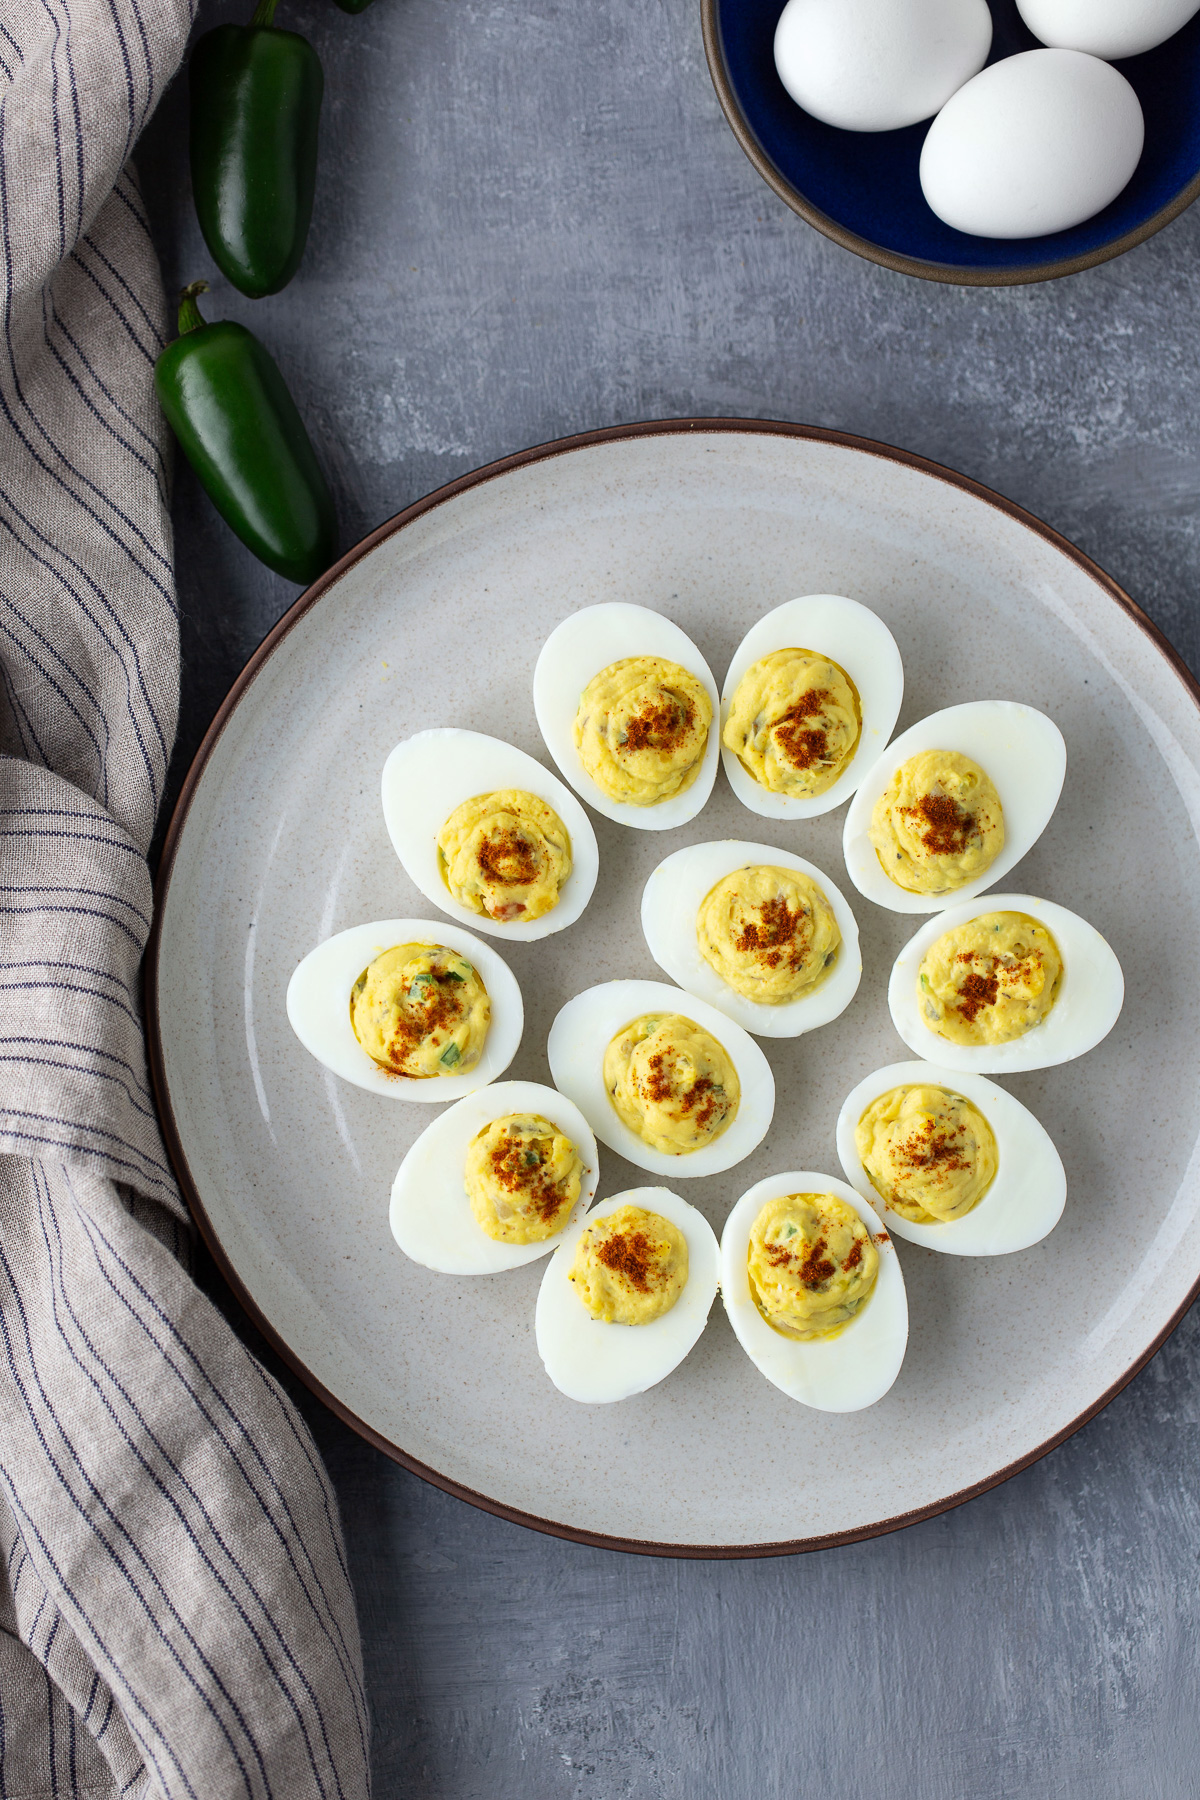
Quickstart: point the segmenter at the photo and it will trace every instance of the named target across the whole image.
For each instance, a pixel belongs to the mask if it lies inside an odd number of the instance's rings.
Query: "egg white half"
[[[763,1138],[773,1117],[775,1091],[773,1074],[761,1049],[741,1027],[699,997],[662,982],[623,980],[597,985],[578,994],[561,1009],[551,1027],[546,1049],[555,1085],[579,1106],[598,1139],[630,1162],[654,1174],[682,1179],[697,1178],[721,1172],[746,1158]],[[725,1048],[739,1076],[741,1097],[736,1118],[717,1139],[696,1150],[673,1157],[649,1147],[622,1122],[610,1099],[603,1077],[603,1057],[612,1038],[634,1019],[649,1012],[666,1012],[685,1016],[711,1034]]]
[[[849,904],[831,880],[814,865],[790,853],[766,845],[735,840],[722,840],[683,848],[671,854],[654,870],[644,889],[641,910],[642,929],[654,961],[686,991],[699,996],[751,1033],[770,1038],[796,1036],[830,1022],[844,1011],[857,992],[862,970],[857,925]],[[815,881],[828,899],[843,939],[829,974],[811,994],[775,1007],[753,1001],[729,986],[702,956],[697,941],[697,914],[703,901],[714,886],[727,875],[752,864],[794,869]]]
[[[506,964],[493,948],[457,925],[441,921],[402,919],[374,922],[350,928],[324,941],[306,956],[290,978],[286,1002],[289,1021],[303,1046],[332,1072],[362,1088],[394,1100],[439,1103],[457,1100],[496,1079],[509,1066],[520,1044],[523,1027],[523,1005],[519,985]],[[376,956],[391,947],[408,942],[442,945],[465,956],[480,974],[491,1001],[491,1021],[480,1060],[468,1073],[424,1078],[388,1074],[365,1052],[354,1033],[348,1007],[354,983]]]
[[[936,1251],[962,1256],[993,1256],[1024,1250],[1045,1238],[1060,1220],[1066,1200],[1066,1177],[1060,1156],[1044,1127],[1018,1100],[986,1078],[921,1061],[894,1064],[875,1071],[854,1088],[842,1106],[837,1123],[837,1151],[848,1181],[870,1204],[883,1207],[888,1231],[897,1236]],[[911,1222],[887,1206],[871,1182],[857,1152],[855,1130],[864,1112],[880,1096],[902,1085],[934,1084],[961,1094],[978,1108],[995,1133],[998,1151],[997,1171],[990,1186],[975,1207],[962,1218],[926,1225]]]
[[[895,913],[933,913],[983,892],[997,883],[1034,845],[1052,816],[1059,798],[1065,774],[1066,750],[1060,730],[1045,714],[1016,702],[985,701],[964,703],[928,716],[898,736],[864,775],[847,815],[844,831],[844,854],[850,878],[865,897]],[[916,894],[900,887],[885,874],[868,834],[873,810],[896,769],[911,757],[929,750],[956,751],[973,759],[993,779],[1004,813],[1005,843],[999,855],[982,875],[945,895]]]
[[[495,1120],[510,1114],[531,1113],[547,1119],[575,1144],[584,1166],[580,1195],[563,1229],[581,1217],[593,1198],[598,1180],[598,1153],[595,1139],[578,1107],[548,1086],[524,1081],[496,1082],[460,1100],[432,1121],[409,1150],[399,1168],[391,1190],[390,1225],[398,1246],[411,1260],[438,1272],[457,1275],[489,1274],[521,1266],[553,1252],[562,1241],[562,1231],[551,1238],[528,1244],[503,1243],[488,1236],[475,1219],[465,1187],[466,1151],[476,1136]]]
[[[729,1215],[721,1239],[721,1290],[727,1313],[739,1343],[766,1378],[790,1398],[824,1412],[851,1412],[870,1406],[883,1397],[895,1382],[904,1358],[909,1331],[906,1290],[895,1247],[871,1205],[843,1181],[812,1171],[790,1171],[762,1180],[741,1197]],[[795,1193],[833,1194],[851,1206],[876,1242],[880,1261],[875,1288],[864,1307],[837,1335],[805,1342],[786,1337],[767,1324],[753,1301],[748,1274],[749,1237],[757,1215],[768,1202]]]
[[[859,695],[863,725],[859,741],[845,770],[825,793],[809,799],[771,792],[751,777],[733,752],[721,746],[722,765],[735,795],[749,810],[770,818],[807,818],[826,813],[848,800],[869,768],[884,749],[895,724],[903,697],[904,675],[900,651],[889,629],[875,613],[858,601],[835,595],[809,595],[786,602],[761,618],[746,635],[731,662],[722,690],[721,724],[723,730],[737,685],[752,664],[779,649],[805,649],[834,661],[850,676]]]
[[[949,907],[922,926],[896,958],[889,982],[888,999],[893,1021],[903,1041],[919,1056],[935,1059],[947,1070],[986,1074],[1038,1069],[1070,1061],[1095,1047],[1113,1028],[1123,1005],[1124,985],[1120,964],[1108,943],[1094,927],[1068,909],[1032,896],[1018,894],[988,895]],[[993,1046],[960,1045],[939,1036],[924,1022],[918,979],[920,965],[927,952],[942,934],[985,914],[1003,911],[1023,913],[1042,923],[1055,939],[1062,957],[1063,973],[1059,993],[1045,1020],[1021,1037]]]
[[[645,1186],[604,1200],[567,1227],[542,1280],[535,1312],[536,1346],[554,1386],[572,1400],[589,1404],[612,1403],[644,1391],[662,1381],[687,1356],[703,1332],[718,1287],[719,1249],[713,1230],[701,1213],[666,1188]],[[688,1282],[670,1311],[647,1324],[632,1327],[593,1319],[568,1279],[581,1235],[589,1223],[627,1205],[660,1214],[675,1224],[688,1242]]]
[[[600,867],[595,832],[582,806],[564,784],[526,753],[494,737],[454,727],[425,730],[398,744],[387,757],[382,774],[382,803],[387,830],[403,867],[425,897],[445,913],[486,934],[519,942],[534,941],[563,929],[578,920],[592,896]],[[571,838],[572,868],[555,907],[533,921],[499,921],[474,912],[452,896],[442,876],[437,847],[438,833],[455,809],[469,798],[503,789],[521,789],[537,796],[557,811]]]
[[[712,793],[718,760],[720,701],[713,676],[700,652],[678,625],[650,609],[624,601],[591,605],[572,614],[551,633],[540,653],[534,670],[534,704],[538,724],[549,751],[568,783],[597,811],[616,822],[643,830],[667,830],[688,822],[699,813]],[[689,787],[657,805],[642,806],[614,801],[592,780],[583,765],[574,741],[573,727],[582,693],[594,676],[616,661],[639,656],[654,656],[680,664],[704,686],[712,706],[712,721],[700,770]]]

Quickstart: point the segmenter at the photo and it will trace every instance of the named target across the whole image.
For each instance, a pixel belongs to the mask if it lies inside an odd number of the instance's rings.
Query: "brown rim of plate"
[[[1071,275],[1100,264],[1135,248],[1175,219],[1200,196],[1200,172],[1169,202],[1143,223],[1104,246],[1053,262],[996,270],[932,262],[895,252],[855,233],[824,213],[788,182],[764,150],[742,112],[728,77],[717,15],[720,0],[701,0],[703,40],[711,78],[720,104],[739,145],[764,181],[789,208],[829,239],[862,258],[902,274],[946,284],[983,287],[1025,285]]]
[[[158,1023],[158,963],[160,932],[174,862],[195,792],[216,744],[245,693],[280,642],[342,575],[388,537],[459,494],[527,465],[609,442],[671,435],[737,433],[791,438],[833,445],[888,460],[937,479],[983,501],[1025,527],[1075,563],[1151,640],[1200,711],[1200,684],[1149,617],[1094,561],[1045,523],[978,482],[913,453],[840,431],[769,420],[725,418],[686,418],[609,427],[563,438],[510,455],[450,482],[405,509],[362,539],[295,601],[254,652],[219,709],[192,762],[170,820],[156,880],[154,918],[146,959],[146,1013],[150,1071],[167,1149],[194,1220],[218,1268],[252,1322],[289,1368],[348,1426],[389,1457],[443,1491],[506,1520],[585,1545],[642,1554],[707,1560],[749,1558],[797,1553],[858,1542],[937,1516],[996,1486],[1039,1460],[1097,1415],[1153,1357],[1200,1294],[1200,1278],[1169,1322],[1115,1383],[1063,1429],[1025,1455],[985,1479],[918,1509],[840,1533],[749,1545],[688,1545],[619,1538],[561,1524],[500,1503],[441,1474],[392,1443],[343,1403],[313,1375],[258,1306],[229,1259],[211,1223],[184,1154],[166,1082]]]

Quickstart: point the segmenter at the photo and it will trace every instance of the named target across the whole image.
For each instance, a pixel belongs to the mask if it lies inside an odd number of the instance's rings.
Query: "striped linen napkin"
[[[169,1796],[171,1800],[358,1800],[367,1793],[367,1727],[357,1626],[333,1494],[302,1419],[184,1272],[189,1224],[164,1152],[146,1080],[138,974],[152,909],[146,858],[175,729],[179,670],[164,428],[152,392],[152,367],[166,330],[161,282],[128,152],[182,54],[190,23],[189,0],[0,0],[0,750],[0,1797]]]

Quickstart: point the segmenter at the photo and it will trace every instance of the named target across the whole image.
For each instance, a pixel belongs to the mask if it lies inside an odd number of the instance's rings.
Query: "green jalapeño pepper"
[[[261,561],[286,578],[307,585],[328,567],[335,555],[336,519],[332,500],[301,417],[276,363],[255,335],[235,321],[204,322],[195,299],[209,285],[201,280],[182,291],[179,313],[179,336],[156,359],[155,387],[166,417],[197,476],[224,520]]]
[[[199,38],[190,60],[190,158],[195,205],[206,244],[220,270],[244,294],[257,298],[277,292],[291,280],[302,258],[311,216],[316,175],[318,127],[324,80],[319,58],[305,37],[272,26],[276,0],[260,0],[249,26],[221,25]]]

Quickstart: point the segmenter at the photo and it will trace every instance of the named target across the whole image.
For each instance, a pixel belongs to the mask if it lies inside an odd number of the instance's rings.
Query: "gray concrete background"
[[[311,37],[327,70],[320,185],[306,262],[282,296],[250,303],[215,279],[209,312],[250,322],[282,363],[334,482],[346,544],[431,488],[494,457],[562,434],[639,418],[710,412],[836,425],[923,453],[990,483],[1074,539],[1124,584],[1199,667],[1200,345],[1194,316],[1200,208],[1122,260],[1071,280],[1020,290],[959,290],[915,282],[856,260],[795,219],[756,177],[724,124],[703,62],[697,0],[381,0],[357,19],[324,0],[282,0],[278,21]],[[954,1513],[888,1538],[802,1558],[720,1565],[625,1557],[542,1538],[444,1497],[370,1449],[307,1396],[301,1397],[338,1489],[358,1590],[373,1711],[378,1800],[825,1800],[1182,1800],[1200,1789],[1198,1464],[1200,1320],[1193,1314],[1143,1374],[1093,1423],[1039,1465]],[[230,681],[296,591],[258,566],[225,531],[183,468],[175,499],[186,678],[176,784]],[[166,96],[138,154],[169,286],[213,272],[190,210],[184,81]],[[252,10],[203,0],[197,30]]]

